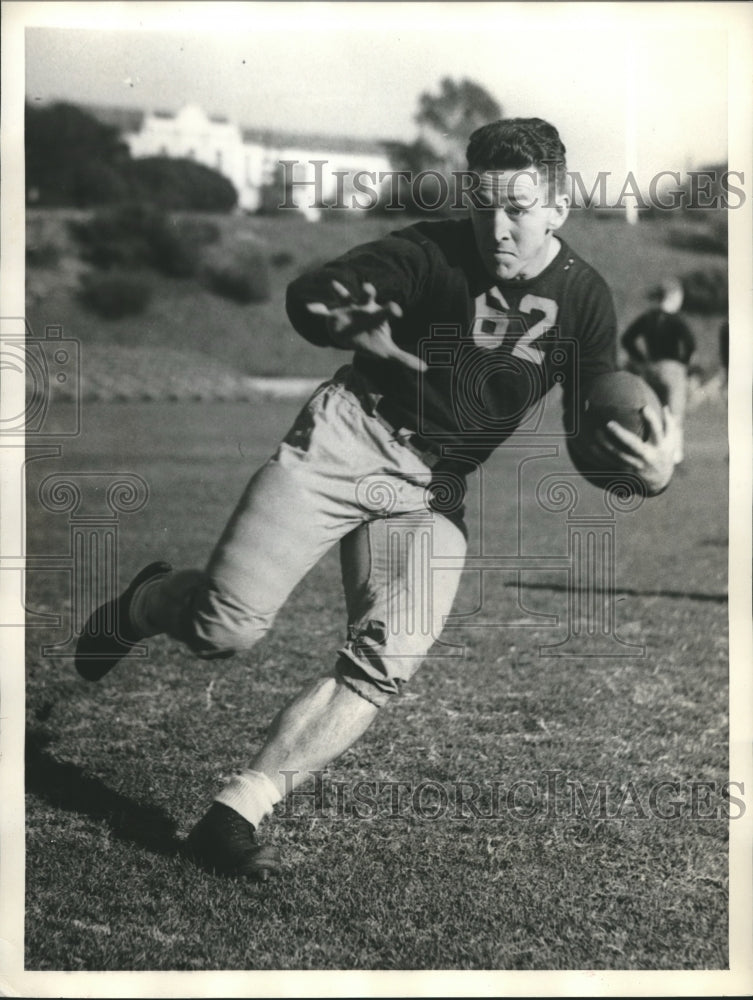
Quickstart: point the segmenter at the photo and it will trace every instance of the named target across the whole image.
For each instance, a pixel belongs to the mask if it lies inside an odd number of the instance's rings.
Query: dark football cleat
[[[192,830],[185,843],[185,854],[200,867],[213,874],[244,876],[260,882],[266,881],[270,876],[280,874],[281,860],[279,849],[259,844],[253,825],[233,809],[219,802],[214,802],[208,811]]]
[[[117,665],[120,660],[139,642],[146,637],[138,633],[129,618],[130,602],[137,588],[146,581],[166,574],[173,570],[169,563],[155,562],[141,570],[121,595],[99,606],[92,614],[78,640],[74,663],[79,674],[88,681],[98,681]]]

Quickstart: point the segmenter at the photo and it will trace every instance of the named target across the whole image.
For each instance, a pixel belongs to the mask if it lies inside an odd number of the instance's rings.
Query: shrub
[[[70,178],[70,194],[72,204],[82,207],[119,203],[126,201],[132,196],[130,186],[119,167],[105,163],[95,161],[81,164]]]
[[[218,224],[212,220],[192,217],[186,217],[176,221],[175,225],[182,239],[198,247],[208,246],[219,242],[221,235],[221,230]]]
[[[271,264],[275,267],[284,267],[293,263],[295,258],[291,252],[285,251],[280,251],[271,255],[270,260]]]
[[[127,169],[127,175],[130,182],[143,198],[153,201],[166,209],[220,212],[228,212],[237,205],[238,195],[233,183],[215,170],[189,159],[157,156],[135,159],[130,162]]]
[[[683,308],[686,312],[707,315],[723,315],[727,313],[728,307],[728,276],[725,268],[696,269],[681,276],[684,293]]]
[[[700,252],[726,254],[728,250],[727,223],[727,216],[725,211],[720,210],[705,214],[708,216],[701,221],[686,218],[669,226],[667,233],[667,242],[676,248]]]
[[[60,261],[62,253],[60,247],[53,243],[49,242],[45,242],[37,245],[27,244],[25,254],[26,263],[28,267],[45,268],[52,268],[58,265]]]
[[[203,278],[206,285],[213,293],[243,304],[268,301],[271,295],[269,269],[267,259],[258,249],[249,247],[236,247],[229,252],[213,254],[203,268]]]
[[[151,264],[161,273],[169,277],[185,278],[193,276],[198,268],[200,254],[198,245],[183,238],[179,227],[173,224],[168,220],[164,218],[161,224],[156,224],[150,234]]]
[[[117,319],[142,313],[150,301],[152,289],[147,279],[142,275],[132,272],[109,271],[104,273],[98,272],[91,273],[82,277],[79,298],[87,308],[106,319]]]
[[[89,220],[71,223],[71,230],[81,247],[81,258],[101,269],[153,267],[161,273],[174,277],[189,277],[196,273],[199,260],[199,249],[196,243],[185,236],[185,231],[158,208],[144,203],[130,203],[98,212]]]
[[[116,267],[142,267],[151,262],[150,234],[154,227],[154,214],[143,205],[137,203],[99,212],[85,220],[70,222],[70,231],[79,244],[81,258],[101,269]]]

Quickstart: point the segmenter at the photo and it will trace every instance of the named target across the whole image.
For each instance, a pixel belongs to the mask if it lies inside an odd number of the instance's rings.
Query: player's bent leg
[[[274,720],[264,744],[247,769],[233,777],[189,837],[189,845],[198,840],[196,860],[206,868],[253,876],[257,845],[249,840],[276,802],[332,763],[367,731],[381,709],[412,677],[440,632],[453,603],[463,564],[466,545],[462,530],[441,515],[424,513],[380,520],[363,525],[342,539],[341,554],[349,621],[348,638],[332,671],[303,690]],[[240,846],[233,846],[225,827],[239,828],[244,830]],[[441,565],[432,565],[432,556],[442,556]],[[214,836],[205,835],[212,828]]]
[[[215,799],[238,811],[256,826],[278,801],[289,792],[334,761],[364,734],[379,713],[378,705],[354,692],[333,669],[307,686],[279,712],[271,724],[264,744],[251,762],[249,769],[233,777]]]
[[[345,682],[367,699],[399,693],[420,666],[433,644],[439,639],[456,594],[465,559],[466,539],[459,526],[440,514],[427,511],[368,522],[347,536],[341,544],[341,562],[348,612],[348,639],[342,650],[338,669]]]

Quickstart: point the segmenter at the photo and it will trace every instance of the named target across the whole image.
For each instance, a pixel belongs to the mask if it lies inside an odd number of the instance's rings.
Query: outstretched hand
[[[381,305],[377,300],[377,293],[373,284],[366,282],[362,284],[365,301],[355,301],[349,292],[340,282],[333,280],[332,286],[342,303],[332,308],[320,302],[307,303],[309,313],[326,317],[332,341],[337,345],[379,358],[395,360],[416,371],[425,371],[428,367],[423,360],[397,346],[392,337],[390,319],[402,317],[402,311],[399,305],[391,300]]]
[[[602,457],[610,456],[612,463],[622,467],[626,471],[633,472],[641,479],[650,495],[660,492],[670,483],[674,469],[678,430],[677,420],[665,405],[661,418],[651,407],[644,407],[641,411],[649,427],[649,435],[646,441],[617,422],[609,421],[604,430],[596,431],[596,447],[602,451]]]

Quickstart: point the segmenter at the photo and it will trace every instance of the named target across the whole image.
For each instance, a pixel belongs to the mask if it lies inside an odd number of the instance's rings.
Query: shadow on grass
[[[175,822],[160,808],[138,803],[109,788],[97,778],[88,777],[77,765],[57,761],[45,748],[50,739],[42,731],[28,731],[26,738],[25,751],[26,791],[41,797],[54,806],[67,810],[84,814],[96,820],[106,820],[115,836],[158,854],[169,855],[180,853],[183,847],[175,832]]]
[[[616,591],[616,596],[659,597],[718,603],[722,604],[727,603],[729,597],[725,594],[712,594],[697,592],[666,590],[642,590],[620,587]],[[541,590],[572,593],[570,592],[592,593],[592,588],[550,583],[537,583],[511,582],[504,585],[509,588],[518,588],[528,590]]]

